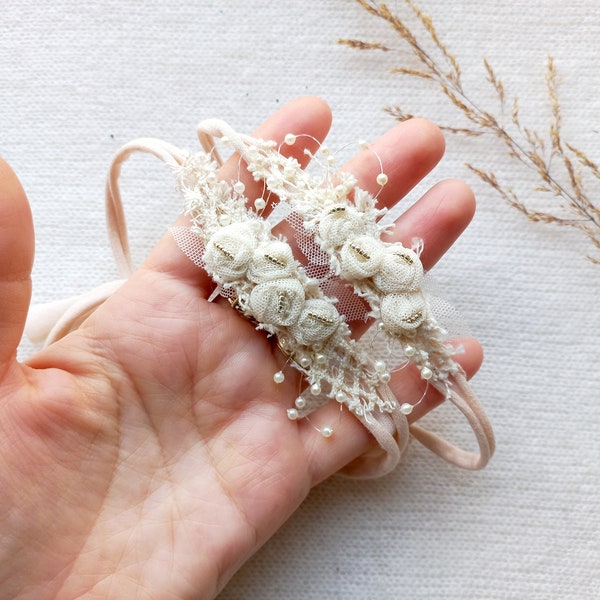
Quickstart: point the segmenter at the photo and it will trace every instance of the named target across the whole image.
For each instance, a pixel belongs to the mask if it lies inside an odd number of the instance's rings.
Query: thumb
[[[34,252],[34,234],[30,208],[24,191],[16,175],[4,160],[0,159],[0,377],[4,374],[10,363],[16,357],[16,350],[22,335],[31,296],[31,274]]]

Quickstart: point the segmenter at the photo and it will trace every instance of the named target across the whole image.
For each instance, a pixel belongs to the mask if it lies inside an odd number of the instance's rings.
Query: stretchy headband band
[[[357,476],[376,476],[390,471],[399,460],[409,438],[408,416],[417,402],[398,404],[388,385],[392,375],[388,364],[390,357],[400,355],[401,366],[416,365],[422,377],[465,415],[475,434],[480,453],[465,452],[421,427],[410,425],[410,433],[423,444],[453,464],[469,469],[483,468],[493,453],[494,441],[491,426],[458,365],[422,289],[423,268],[419,258],[420,248],[382,242],[379,220],[384,211],[376,209],[376,198],[356,186],[353,176],[334,170],[335,162],[324,147],[320,149],[327,165],[319,177],[306,172],[295,159],[282,156],[273,142],[240,135],[223,122],[212,120],[199,125],[199,138],[206,152],[189,155],[160,140],[140,139],[124,146],[114,159],[107,186],[107,217],[112,248],[122,276],[126,279],[132,271],[126,227],[118,185],[121,164],[135,151],[152,153],[173,168],[192,226],[173,228],[172,233],[181,250],[212,277],[216,285],[211,300],[220,294],[230,299],[232,306],[267,334],[275,337],[288,362],[304,376],[307,386],[288,410],[290,420],[302,418],[332,399],[352,412],[374,436],[382,451],[369,453],[348,466],[344,472]],[[109,284],[75,301],[63,316],[41,319],[33,314],[28,327],[29,337],[45,337],[48,343],[77,327],[119,284]],[[216,136],[236,150],[254,179],[263,183],[265,193],[253,200],[246,197],[243,181],[221,181],[217,173],[222,162],[213,143]],[[388,340],[382,356],[352,338],[347,322],[369,316],[375,319],[378,332]],[[286,239],[275,231],[282,219],[294,233],[294,242],[306,259],[299,263]],[[326,437],[334,436],[334,426],[326,425],[319,430]],[[286,376],[282,370],[272,376],[280,384]],[[297,137],[289,133],[284,143],[294,145]],[[272,210],[267,218],[260,216],[269,202]],[[388,178],[381,172],[376,181],[384,186]]]

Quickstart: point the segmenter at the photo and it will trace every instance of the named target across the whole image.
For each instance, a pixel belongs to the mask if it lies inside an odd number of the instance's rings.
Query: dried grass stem
[[[546,71],[546,83],[550,106],[550,124],[546,135],[540,135],[537,131],[522,124],[518,99],[514,97],[510,105],[504,84],[487,60],[483,59],[487,80],[494,90],[502,117],[496,117],[493,110],[487,110],[466,93],[463,87],[462,72],[458,61],[442,41],[430,17],[412,0],[404,0],[420,30],[413,29],[409,24],[383,2],[368,0],[355,0],[369,14],[385,21],[409,48],[420,64],[419,69],[402,65],[391,68],[391,74],[399,74],[434,83],[468,122],[467,126],[441,126],[445,131],[473,138],[490,133],[502,142],[509,156],[525,165],[537,175],[537,181],[533,187],[535,192],[563,199],[559,207],[551,207],[547,210],[533,210],[520,200],[512,189],[500,183],[496,175],[487,169],[468,164],[468,168],[485,183],[493,188],[512,206],[516,208],[532,221],[550,223],[576,228],[586,236],[596,249],[600,249],[600,209],[591,200],[585,188],[584,174],[596,181],[600,179],[600,168],[583,151],[562,139],[562,113],[558,93],[558,77],[553,58],[548,56]],[[341,43],[358,50],[376,50],[389,52],[397,50],[385,44],[352,39],[340,39]],[[384,109],[396,119],[401,121],[414,117],[396,104]],[[600,258],[589,255],[589,259],[600,264]]]

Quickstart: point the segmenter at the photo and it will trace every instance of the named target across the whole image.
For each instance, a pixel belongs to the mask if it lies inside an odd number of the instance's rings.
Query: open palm
[[[290,374],[282,386],[274,384],[273,375],[286,361],[265,337],[224,302],[207,302],[212,288],[209,278],[189,261],[167,234],[127,283],[75,331],[20,365],[15,358],[29,303],[33,237],[30,214],[23,191],[7,165],[0,166],[0,544],[0,596],[4,598],[212,598],[238,567],[286,520],[314,485],[366,451],[373,442],[365,429],[350,415],[333,406],[321,409],[308,421],[291,422],[285,413],[298,393],[298,380]],[[393,238],[407,242],[415,235],[425,239],[424,266],[430,268],[458,236],[471,218],[474,202],[470,191],[458,181],[439,183],[400,219]],[[440,131],[425,121],[416,120],[398,126],[373,144],[390,180],[379,200],[393,205],[435,165],[444,151]],[[322,101],[305,97],[282,108],[261,126],[256,135],[279,140],[290,131],[306,133],[323,140],[330,125],[330,111]],[[380,168],[372,153],[360,153],[347,166],[367,190]],[[392,390],[414,399],[420,380],[401,373],[394,375]],[[478,344],[469,340],[460,361],[469,375],[476,371],[482,358]],[[335,420],[336,434],[327,440],[313,428]],[[304,136],[288,151],[305,162],[300,141],[314,143]],[[433,390],[423,405],[426,411],[440,400]],[[234,169],[235,158],[222,169]]]

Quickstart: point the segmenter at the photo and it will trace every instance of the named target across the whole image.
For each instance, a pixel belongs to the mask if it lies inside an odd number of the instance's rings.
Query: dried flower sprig
[[[548,223],[575,228],[584,234],[592,244],[596,251],[600,251],[600,208],[592,202],[585,188],[584,180],[600,180],[600,167],[581,150],[562,139],[562,114],[558,94],[557,72],[552,57],[547,58],[546,84],[551,107],[550,126],[545,136],[521,123],[518,97],[509,102],[505,86],[488,61],[484,58],[487,79],[495,93],[502,117],[495,117],[493,111],[485,109],[468,95],[463,87],[462,74],[458,61],[441,40],[431,18],[423,12],[413,0],[404,0],[416,19],[420,32],[416,33],[407,22],[385,4],[369,0],[356,0],[368,13],[387,22],[402,41],[406,43],[419,64],[418,68],[401,66],[392,68],[391,72],[434,83],[466,119],[466,127],[442,126],[445,131],[470,137],[492,134],[502,142],[509,156],[523,164],[537,175],[534,191],[561,199],[559,206],[552,206],[546,210],[536,210],[523,203],[511,188],[501,183],[492,171],[467,163],[467,167],[484,182],[493,188],[510,204],[532,221]],[[340,43],[359,50],[398,51],[385,44],[354,39],[339,39]],[[394,105],[384,109],[399,122],[414,116],[404,112],[400,106]],[[600,257],[589,255],[591,261],[600,265]]]

